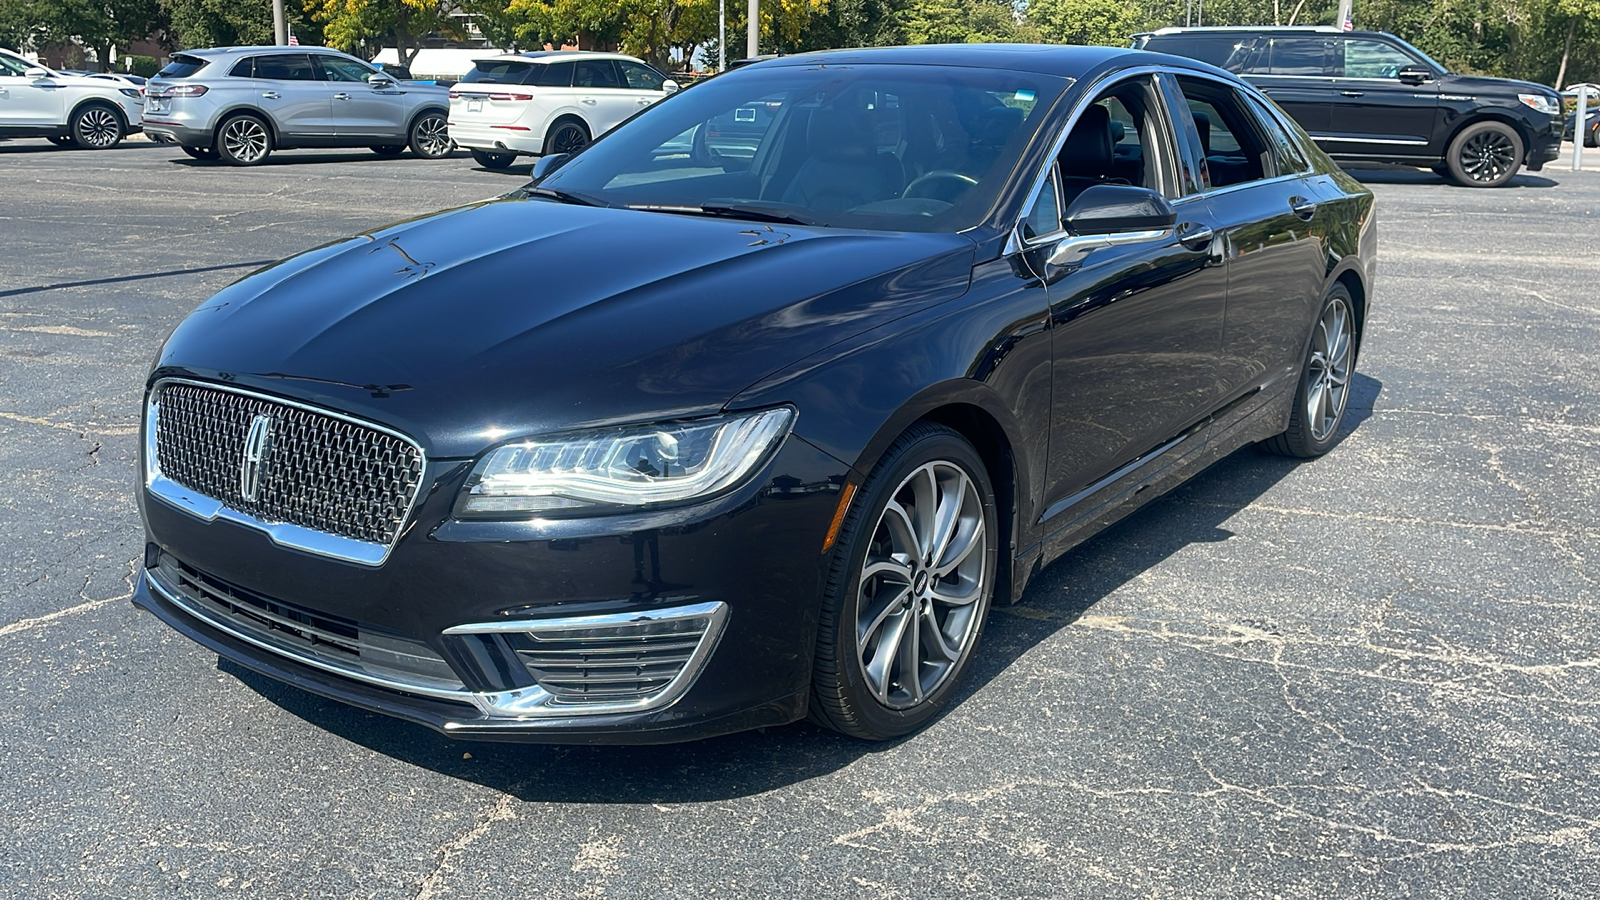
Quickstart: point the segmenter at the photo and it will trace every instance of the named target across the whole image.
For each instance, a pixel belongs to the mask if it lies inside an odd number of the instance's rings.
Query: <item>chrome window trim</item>
[[[159,405],[155,400],[167,385],[180,384],[229,393],[295,408],[341,420],[391,436],[414,447],[418,454],[421,473],[425,476],[428,462],[425,450],[418,441],[394,429],[342,413],[256,391],[194,379],[162,378],[152,385],[145,398],[144,472],[146,489],[151,495],[176,508],[207,522],[223,520],[264,532],[275,544],[321,556],[371,567],[381,566],[404,534],[421,501],[424,478],[419,477],[393,540],[386,544],[356,540],[287,523],[265,521],[227,506],[220,500],[190,489],[164,476],[159,469],[156,434],[159,423]]]
[[[1413,146],[1426,146],[1429,142],[1425,140],[1374,138],[1365,138],[1319,134],[1309,135],[1314,141],[1321,141],[1341,143],[1380,144],[1391,144]]]

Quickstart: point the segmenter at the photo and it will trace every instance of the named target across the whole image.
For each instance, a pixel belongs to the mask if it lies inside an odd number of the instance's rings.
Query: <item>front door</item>
[[[0,127],[54,126],[64,124],[64,91],[53,78],[29,78],[24,73],[33,66],[24,60],[5,54],[0,54]]]
[[[376,88],[366,80],[378,71],[356,61],[326,54],[319,54],[316,58],[320,65],[323,81],[332,87],[331,103],[334,133],[340,137],[359,138],[363,137],[382,138],[402,142],[406,129],[401,88],[391,80],[388,87]]]
[[[1439,84],[1435,78],[1419,84],[1405,84],[1398,78],[1401,69],[1424,65],[1388,42],[1364,38],[1344,38],[1337,43],[1343,61],[1331,101],[1331,127],[1323,148],[1332,153],[1437,157],[1444,148],[1429,149],[1439,113]]]

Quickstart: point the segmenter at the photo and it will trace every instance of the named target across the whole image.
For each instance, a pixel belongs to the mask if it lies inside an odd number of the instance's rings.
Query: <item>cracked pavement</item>
[[[1017,606],[994,611],[961,705],[920,735],[886,747],[860,744],[802,724],[674,747],[592,748],[467,743],[322,700],[220,661],[126,602],[141,543],[134,494],[140,380],[159,342],[181,317],[254,264],[401,218],[489,196],[522,183],[527,166],[492,174],[464,160],[381,160],[364,152],[289,152],[252,171],[200,164],[144,141],[96,154],[59,151],[38,140],[0,142],[0,512],[7,540],[0,559],[0,896],[7,897],[862,897],[1591,897],[1600,892],[1600,411],[1591,355],[1600,341],[1599,174],[1548,170],[1492,192],[1455,188],[1424,172],[1360,170],[1379,196],[1380,271],[1344,438],[1325,459],[1302,464],[1243,451],[1046,569]]]

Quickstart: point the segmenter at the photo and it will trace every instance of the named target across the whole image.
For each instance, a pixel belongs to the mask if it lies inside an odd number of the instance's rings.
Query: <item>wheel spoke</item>
[[[938,489],[932,466],[927,466],[913,473],[910,486],[913,497],[914,515],[911,521],[917,542],[918,556],[924,563],[929,559],[932,546],[933,537],[936,530],[935,519],[938,500]]]
[[[908,512],[898,503],[891,500],[886,508],[882,521],[889,531],[895,550],[914,558],[920,556],[920,548],[915,530]]]
[[[907,640],[903,628],[899,648],[898,661],[900,687],[910,695],[910,701],[913,706],[925,699],[921,679],[921,644],[920,635],[912,633]],[[921,631],[915,619],[916,611],[914,607],[905,614],[906,627]]]
[[[866,624],[858,627],[858,644],[864,647],[871,646],[873,637],[877,634],[889,616],[899,609],[901,604],[910,594],[910,589],[909,586],[891,594]]]
[[[964,473],[959,473],[953,485],[947,483],[945,489],[938,491],[939,505],[935,512],[933,538],[927,559],[930,566],[936,565],[941,561],[962,523],[962,513],[969,481]]]
[[[974,550],[983,543],[984,531],[981,518],[974,518],[969,526],[958,531],[957,537],[947,548],[931,570],[935,577],[942,578],[962,565],[971,555]]]
[[[947,592],[940,587],[936,587],[929,592],[929,596],[934,600],[945,605],[957,607],[970,605],[981,598],[983,585],[977,580],[968,585],[968,590],[963,594],[955,594]]]
[[[930,657],[949,664],[955,663],[959,659],[958,649],[949,646],[933,608],[930,604],[923,607],[920,614],[920,629],[924,646]]]
[[[888,704],[890,684],[895,662],[898,656],[910,615],[902,614],[894,618],[881,630],[879,638],[874,645],[864,645],[864,652],[870,650],[873,658],[863,668],[869,687],[881,702]]]

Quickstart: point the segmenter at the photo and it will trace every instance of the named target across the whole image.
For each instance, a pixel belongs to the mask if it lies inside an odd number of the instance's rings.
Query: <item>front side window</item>
[[[664,89],[665,77],[655,70],[642,64],[628,61],[617,61],[629,88],[634,90],[655,91],[660,91]]]
[[[792,65],[760,66],[708,81],[638,114],[538,184],[606,204],[685,214],[719,215],[889,231],[957,231],[976,225],[991,209],[1050,107],[1071,81],[1065,78],[997,70],[876,64],[845,67]]]
[[[1409,55],[1385,42],[1362,39],[1347,39],[1342,42],[1343,55],[1342,76],[1350,78],[1383,79],[1397,79],[1402,68],[1419,65]]]
[[[1178,76],[1176,80],[1190,110],[1198,135],[1205,161],[1202,174],[1208,190],[1262,179],[1277,173],[1273,150],[1269,148],[1254,114],[1250,112],[1238,91],[1228,85],[1199,78]]]
[[[577,62],[574,86],[588,88],[621,88],[622,84],[618,77],[613,61],[608,59],[584,60]]]
[[[30,66],[23,60],[13,57],[8,54],[0,53],[0,76],[23,77],[25,72]]]
[[[290,81],[314,81],[318,80],[312,61],[308,54],[277,54],[268,56],[257,57],[254,70],[254,78]]]
[[[375,70],[355,61],[333,56],[324,55],[318,57],[324,76],[324,80],[338,82],[347,82],[364,83],[370,75],[375,74]]]

